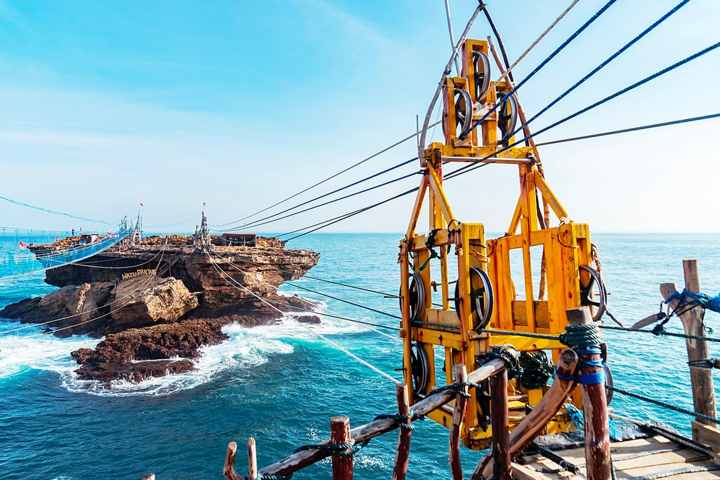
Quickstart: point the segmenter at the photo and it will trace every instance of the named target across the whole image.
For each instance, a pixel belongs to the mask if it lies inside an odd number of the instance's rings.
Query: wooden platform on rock
[[[666,479],[677,480],[693,480],[720,479],[720,465],[714,463],[707,454],[679,444],[661,436],[650,437],[612,443],[612,455],[617,479],[652,480]],[[580,474],[576,475],[563,469],[556,463],[538,454],[525,456],[518,460],[521,464],[516,472],[515,478],[525,480],[545,480],[585,478],[585,460],[583,447],[553,451],[565,460],[580,468]]]

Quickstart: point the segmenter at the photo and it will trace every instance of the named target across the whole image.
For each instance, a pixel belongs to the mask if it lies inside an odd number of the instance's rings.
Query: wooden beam
[[[409,456],[412,434],[410,413],[408,387],[405,385],[398,385],[396,388],[396,394],[399,416],[407,420],[401,426],[398,439],[398,443],[392,480],[404,480],[409,467]]]
[[[492,377],[490,381],[490,385],[492,398],[491,403],[492,435],[493,433],[492,456],[494,463],[494,479],[499,480],[511,480],[511,468],[510,441],[508,421],[509,414],[508,391],[508,378],[507,371],[503,371]]]
[[[707,416],[716,417],[716,404],[712,374],[712,370],[690,366],[690,372],[693,397],[694,410]],[[701,337],[705,335],[703,321],[700,308],[694,308],[681,314],[680,318],[686,335]],[[683,266],[685,281],[685,288],[690,291],[696,292],[700,291],[700,285],[697,264],[697,260],[683,260]],[[709,357],[707,342],[703,340],[693,339],[686,339],[686,348],[689,362],[703,360]],[[665,283],[660,286],[660,292],[665,300],[669,299],[676,291],[674,283]],[[671,309],[676,309],[680,304],[679,300],[674,300],[669,303]],[[700,418],[695,418],[699,423],[709,424],[709,422]]]
[[[465,364],[459,364],[454,366],[455,379],[456,383],[463,385],[462,390],[455,396],[455,406],[453,414],[453,421],[450,433],[449,448],[449,462],[453,480],[463,480],[463,474],[460,453],[460,441],[462,436],[462,432],[468,395],[467,380],[467,370]]]
[[[253,437],[249,437],[247,444],[248,466],[248,473],[247,480],[257,480],[257,465],[256,442]]]
[[[414,236],[414,234],[422,207],[424,198],[428,184],[427,174],[422,176],[423,177],[418,190],[413,207],[410,220],[408,226],[406,233],[406,239],[412,239]]]
[[[227,450],[223,473],[227,480],[241,480],[241,477],[235,472],[234,465],[235,458],[237,451],[237,446],[236,442],[232,441],[227,445]]]
[[[535,184],[541,192],[543,198],[550,206],[557,217],[561,220],[569,218],[568,213],[565,208],[549,187],[545,180],[541,175],[537,175],[535,179]]]
[[[588,480],[610,480],[612,467],[610,453],[609,421],[605,385],[604,381],[593,383],[586,381],[582,386],[585,442],[586,476]],[[597,364],[602,362],[600,349],[598,348],[596,353],[584,353],[580,358],[580,372],[583,376],[604,375],[603,367]],[[575,325],[588,325],[594,323],[588,306],[568,310],[568,321]]]
[[[349,420],[348,416],[336,416],[331,418],[330,424],[331,438],[331,443],[336,446],[345,445],[351,445],[351,440]],[[340,452],[332,455],[332,475],[333,480],[352,480],[353,476],[353,456],[349,455],[344,452]]]
[[[442,188],[442,181],[433,167],[427,164],[427,166],[429,177],[429,185],[433,193],[433,197],[437,202],[441,212],[449,224],[454,219],[454,216],[448,200]]]

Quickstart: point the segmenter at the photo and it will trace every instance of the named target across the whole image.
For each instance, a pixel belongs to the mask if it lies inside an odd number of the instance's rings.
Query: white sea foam
[[[167,395],[183,390],[194,388],[209,381],[220,372],[230,369],[245,369],[264,364],[272,355],[293,353],[293,347],[287,339],[313,341],[318,334],[329,335],[366,331],[366,327],[336,319],[324,317],[320,324],[303,323],[293,318],[285,318],[278,324],[246,328],[236,324],[227,325],[222,329],[230,338],[221,344],[203,347],[200,356],[195,362],[195,368],[189,372],[148,379],[139,383],[116,381],[108,385],[100,382],[80,380],[74,372],[78,366],[70,356],[71,351],[84,347],[93,347],[99,341],[85,337],[59,338],[37,332],[5,336],[0,335],[0,378],[16,374],[27,369],[34,369],[52,371],[59,374],[63,386],[70,391],[104,396]],[[298,316],[315,314],[309,312],[293,314]]]
[[[74,350],[85,347],[92,348],[97,344],[99,340],[86,337],[58,338],[41,332],[37,327],[5,335],[0,329],[0,379],[12,376],[30,369],[53,371],[61,373],[76,366],[74,360],[70,357],[69,353]]]

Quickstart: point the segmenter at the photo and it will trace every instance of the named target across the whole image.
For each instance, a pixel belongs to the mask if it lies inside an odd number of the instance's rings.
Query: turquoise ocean
[[[370,421],[378,414],[394,412],[394,388],[389,381],[323,341],[318,332],[393,376],[400,378],[401,350],[399,341],[381,335],[367,327],[326,318],[319,327],[286,320],[278,325],[246,329],[231,325],[226,328],[230,341],[206,348],[193,373],[152,380],[136,385],[118,383],[111,388],[75,379],[70,351],[94,345],[99,340],[82,337],[62,339],[44,333],[36,326],[17,331],[18,322],[0,320],[0,479],[78,479],[95,478],[136,480],[153,471],[159,480],[220,479],[227,442],[233,439],[243,444],[249,435],[256,436],[261,466],[287,455],[300,445],[316,443],[327,436],[329,417],[346,413],[354,426]],[[610,294],[609,305],[615,316],[627,325],[659,309],[659,283],[671,281],[682,287],[682,258],[699,259],[702,291],[714,294],[720,291],[720,234],[596,234],[593,239],[600,249],[604,277]],[[609,360],[617,386],[692,409],[684,340],[636,333],[608,332]],[[290,243],[289,247],[317,250],[322,256],[311,275],[393,293],[398,287],[398,234],[311,234]],[[429,420],[418,423],[412,440],[410,478],[447,478],[447,432]],[[390,434],[369,444],[356,455],[357,479],[389,479],[397,435]],[[688,432],[690,417],[616,395],[612,405],[616,412],[643,420],[662,422],[682,432]],[[54,290],[44,283],[42,272],[0,281],[0,306]],[[304,278],[297,284],[397,314],[397,300]],[[319,301],[324,311],[372,322],[395,326],[396,320],[285,285],[281,291]],[[327,460],[298,474],[294,478],[330,478]],[[720,336],[720,315],[706,314],[707,335]],[[17,244],[16,237],[0,237],[0,255],[11,255]],[[481,456],[479,452],[462,451],[468,472]],[[244,455],[239,455],[237,471],[244,471]],[[718,344],[711,344],[711,354],[718,355]],[[680,332],[677,319],[669,327]]]

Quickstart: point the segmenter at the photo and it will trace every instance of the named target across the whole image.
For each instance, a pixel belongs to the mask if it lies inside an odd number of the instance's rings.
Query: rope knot
[[[602,342],[600,331],[597,324],[593,322],[594,323],[580,324],[570,324],[566,326],[565,332],[559,335],[559,341],[564,344],[575,349],[587,347],[599,347]]]
[[[504,362],[508,375],[508,379],[519,378],[522,374],[522,368],[519,361],[520,353],[511,345],[500,345],[492,347],[491,350],[479,356],[479,363],[486,363],[497,358]]]

